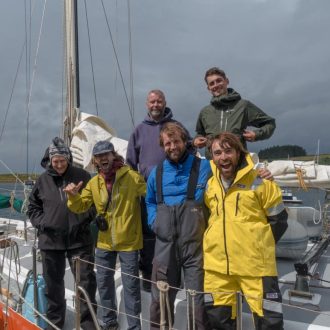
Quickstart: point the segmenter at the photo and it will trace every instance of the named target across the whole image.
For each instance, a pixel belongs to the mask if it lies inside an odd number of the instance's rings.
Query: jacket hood
[[[228,88],[228,94],[215,97],[214,96],[211,100],[211,104],[216,107],[218,108],[221,107],[227,107],[231,105],[232,105],[233,102],[236,102],[240,100],[241,98],[240,94],[233,89],[232,88]]]
[[[167,121],[171,120],[173,116],[171,108],[165,107],[164,114],[163,113],[163,118],[159,121],[158,122],[154,120],[150,117],[149,112],[143,121],[143,123],[150,125],[159,125],[159,123],[167,122]]]

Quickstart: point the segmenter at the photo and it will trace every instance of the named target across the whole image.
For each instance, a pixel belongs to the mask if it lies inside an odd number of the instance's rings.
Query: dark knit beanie
[[[70,149],[67,147],[62,139],[58,137],[55,137],[49,147],[49,156],[50,162],[54,156],[61,156],[65,158],[70,162]]]

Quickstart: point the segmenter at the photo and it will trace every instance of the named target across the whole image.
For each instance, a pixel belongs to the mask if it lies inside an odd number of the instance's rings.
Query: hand
[[[255,141],[256,137],[256,133],[254,131],[244,130],[243,135],[244,139],[247,141],[251,142]]]
[[[271,172],[266,168],[262,168],[258,169],[258,175],[263,179],[269,180],[272,181],[274,180],[274,178]]]
[[[196,137],[193,141],[193,145],[198,148],[202,148],[206,146],[207,140],[207,138],[206,137],[198,136],[200,137]]]
[[[78,194],[83,184],[83,181],[80,181],[77,185],[73,183],[68,184],[63,190],[63,191],[72,196],[74,196]]]

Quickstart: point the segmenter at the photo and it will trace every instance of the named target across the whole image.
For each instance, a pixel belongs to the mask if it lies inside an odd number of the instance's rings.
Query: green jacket
[[[104,215],[108,223],[108,231],[99,231],[98,238],[97,247],[103,249],[114,251],[130,251],[137,250],[142,248],[142,232],[140,203],[139,196],[144,196],[146,192],[146,185],[143,177],[128,166],[124,166],[116,172],[115,181],[113,185],[111,201],[105,214],[105,210],[108,199],[108,194],[105,181],[101,175],[97,175],[90,180],[80,194],[73,196],[69,196],[67,204],[70,210],[76,213],[80,213],[87,210],[94,204],[99,215]]]
[[[213,97],[210,104],[202,109],[197,120],[196,129],[197,136],[206,136],[213,137],[225,131],[226,131],[236,134],[240,137],[245,149],[246,147],[246,142],[242,135],[245,129],[249,126],[255,127],[256,140],[261,140],[269,138],[273,133],[276,127],[274,119],[266,114],[259,108],[249,101],[241,99],[240,94],[228,87],[228,94],[217,97]],[[207,158],[210,158],[208,152],[206,152]]]

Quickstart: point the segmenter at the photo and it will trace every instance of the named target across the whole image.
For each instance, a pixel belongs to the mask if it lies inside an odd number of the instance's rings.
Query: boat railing
[[[74,260],[75,266],[75,295],[74,300],[75,298],[76,314],[76,326],[79,330],[80,326],[80,299],[81,299],[80,295],[82,294],[87,305],[90,313],[92,317],[96,330],[100,330],[100,328],[95,311],[95,310],[87,293],[85,289],[81,286],[80,285],[80,276],[81,270],[80,266],[81,266],[82,259],[76,257],[72,260]]]
[[[184,297],[181,299],[176,301],[176,316],[175,323],[176,323],[177,318],[182,318],[183,315],[178,308],[178,305],[183,302],[186,314],[185,324],[178,327],[174,324],[166,324],[165,318],[161,318],[160,323],[156,325],[165,330],[165,323],[167,328],[166,329],[177,330],[185,328],[189,330],[195,330],[194,322],[189,322],[189,310],[194,316],[195,312],[194,296],[197,294],[203,294],[207,305],[207,301],[209,301],[206,296],[228,295],[232,295],[236,296],[236,306],[237,316],[236,329],[238,330],[247,329],[246,322],[250,322],[246,317],[246,312],[243,312],[242,299],[243,298],[262,300],[262,306],[271,306],[275,311],[282,312],[283,308],[297,309],[303,312],[308,312],[328,317],[330,324],[330,312],[320,310],[319,305],[312,308],[305,307],[309,304],[295,304],[295,300],[290,297],[288,302],[278,302],[271,300],[263,299],[263,297],[258,296],[246,295],[239,291],[217,292],[205,292],[170,286],[168,283],[161,283],[148,280],[149,281],[160,289],[160,299],[163,300],[162,307],[163,311],[162,314],[164,315],[168,314],[166,310],[168,307],[168,290],[172,289],[184,293]],[[120,282],[118,282],[121,275],[137,277],[121,271],[120,269],[107,267],[95,264],[98,267],[102,267],[111,270],[115,273],[115,282],[117,283],[116,292],[121,295]],[[123,319],[125,323],[124,316],[135,317],[135,316],[126,314],[123,310],[115,310]],[[88,296],[80,297],[80,295],[76,293],[76,298],[88,303]],[[149,324],[152,322],[141,313],[141,321]],[[79,262],[91,263],[91,262],[84,260],[78,258]],[[93,306],[92,302],[88,305],[92,312]],[[79,315],[77,308],[78,305],[76,299],[76,307],[77,315]],[[97,308],[107,308],[97,304]],[[295,282],[285,284],[294,286]],[[118,309],[122,306],[119,303]],[[319,284],[318,288],[323,288]],[[140,281],[144,280],[139,277]],[[78,275],[76,279],[80,279]],[[309,305],[313,305],[311,301]]]
[[[299,310],[303,313],[313,313],[316,317],[319,316],[325,317],[329,320],[328,325],[330,322],[330,313],[326,311],[322,311],[319,306],[314,306],[312,302],[304,304],[296,304],[294,300],[291,296],[284,302],[276,302],[267,300],[257,296],[245,295],[241,292],[232,291],[230,292],[200,292],[183,288],[172,287],[168,285],[167,289],[173,289],[181,292],[185,294],[184,298],[176,301],[176,320],[179,318],[185,318],[183,308],[185,309],[187,316],[190,310],[193,316],[195,311],[194,299],[193,299],[196,294],[203,294],[205,298],[209,295],[215,296],[218,295],[235,295],[237,303],[236,307],[237,313],[237,325],[236,329],[250,329],[249,326],[252,318],[246,316],[251,314],[243,313],[242,298],[262,299],[264,305],[272,305],[274,309],[281,312],[283,308],[287,308]],[[76,329],[79,329],[80,301],[86,302],[95,323],[96,329],[99,329],[97,318],[95,314],[94,307],[101,308],[107,308],[99,305],[94,306],[84,289],[79,285],[80,275],[80,262],[95,264],[85,260],[77,258],[76,273],[76,279],[75,306],[77,318],[76,321]],[[55,325],[51,324],[47,318],[42,314],[31,304],[25,300],[21,293],[16,290],[12,293],[16,295],[32,310],[36,318],[41,318],[51,325],[54,329],[58,329]],[[122,295],[122,288],[120,282],[118,281],[121,275],[132,276],[116,268],[114,269],[108,268],[115,273],[115,281],[117,284],[117,295]],[[173,325],[168,329],[177,330],[185,328],[190,330],[194,330],[194,324],[189,324],[189,318],[186,317],[184,325]],[[147,314],[141,314],[141,321],[146,324],[150,324]],[[124,322],[127,315],[123,310],[115,311],[123,318]],[[294,286],[295,282],[289,283],[286,281],[285,285],[290,285]],[[150,294],[145,293],[144,298],[147,297],[150,301]],[[1,273],[1,280],[7,280]],[[316,288],[329,288],[320,285]],[[307,305],[313,305],[314,308],[308,308]],[[19,267],[13,267],[17,272]],[[156,286],[158,282],[151,282]],[[119,302],[118,308],[122,306]],[[148,301],[144,304],[148,306]],[[164,305],[166,307],[166,300]],[[97,267],[102,266],[96,265]]]

